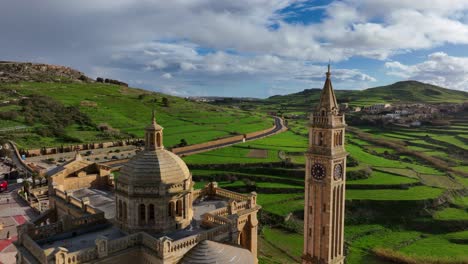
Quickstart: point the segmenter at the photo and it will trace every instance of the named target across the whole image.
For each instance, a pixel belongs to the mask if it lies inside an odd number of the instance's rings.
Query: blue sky
[[[334,85],[336,89],[363,89],[410,79],[426,82],[449,88],[468,91],[468,0],[342,0],[338,1],[304,0],[239,0],[233,1],[211,0],[99,0],[84,0],[68,2],[58,0],[1,1],[0,6],[0,60],[34,61],[71,66],[93,77],[99,76],[123,80],[133,86],[181,96],[201,96],[206,95],[266,97],[277,94],[285,94],[322,86],[327,62],[331,60]]]

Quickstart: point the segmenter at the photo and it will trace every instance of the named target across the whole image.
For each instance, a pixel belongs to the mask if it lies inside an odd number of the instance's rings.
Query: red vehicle
[[[5,180],[0,180],[0,191],[6,191],[8,187],[8,182]]]

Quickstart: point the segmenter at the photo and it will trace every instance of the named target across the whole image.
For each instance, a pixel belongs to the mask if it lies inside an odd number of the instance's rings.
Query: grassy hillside
[[[466,233],[468,202],[466,195],[468,184],[467,178],[437,168],[415,156],[397,151],[389,147],[381,146],[352,133],[349,129],[346,139],[346,149],[350,154],[347,166],[346,214],[345,239],[348,246],[347,263],[386,263],[390,260],[406,264],[405,259],[415,263],[468,263],[468,246]],[[306,120],[290,122],[290,131],[267,138],[216,150],[184,157],[192,172],[197,188],[215,179],[222,187],[241,192],[257,191],[259,203],[263,207],[259,216],[261,224],[259,235],[259,263],[300,263],[303,242],[304,174],[303,165],[305,161],[303,152],[307,147]],[[456,152],[447,143],[459,137],[449,133],[457,130],[466,131],[467,120],[461,117],[452,126],[436,131],[421,131],[422,139],[416,130],[402,129],[391,131],[362,127],[362,131],[369,131],[380,141],[392,139],[392,135],[404,138],[409,149],[418,146],[422,152],[437,156],[444,155],[461,169],[466,168],[466,156],[455,158]],[[447,134],[444,142],[440,143],[430,140]],[[264,156],[251,155],[264,150]],[[467,147],[458,142],[459,149]],[[410,144],[418,140],[418,144]]]
[[[139,137],[143,136],[144,128],[150,121],[152,108],[156,110],[158,122],[165,128],[165,145],[169,147],[179,143],[181,139],[185,139],[190,145],[233,134],[250,132],[268,128],[273,125],[273,120],[265,115],[252,112],[246,112],[232,108],[215,106],[187,101],[182,98],[131,88],[116,85],[99,83],[44,83],[24,82],[17,84],[0,83],[0,101],[19,99],[13,104],[0,106],[0,113],[7,113],[0,115],[0,133],[14,140],[22,147],[27,148],[68,144],[79,142],[103,141],[134,136]],[[65,122],[64,118],[70,118],[66,111],[79,113],[91,120],[90,124],[85,124],[78,119],[71,122]],[[44,132],[45,128],[59,126],[63,123],[67,123],[60,134]],[[104,132],[99,130],[98,127],[112,128]],[[167,98],[169,106],[164,106],[163,97]],[[35,103],[40,99],[47,103],[41,104]],[[31,107],[25,111],[26,104]],[[22,96],[30,98],[21,100]],[[53,109],[44,105],[48,103]],[[36,97],[38,95],[47,97]]]
[[[350,106],[365,106],[380,103],[417,103],[421,102],[428,103],[461,103],[468,100],[468,92],[453,90],[415,81],[402,81],[390,85],[366,89],[367,90],[340,90],[340,87],[335,85],[334,89],[339,103],[349,103]],[[280,111],[290,113],[299,113],[309,112],[312,108],[319,100],[321,89],[307,89],[301,92],[285,95],[276,95],[263,100],[249,101],[241,103],[242,107],[269,111]]]

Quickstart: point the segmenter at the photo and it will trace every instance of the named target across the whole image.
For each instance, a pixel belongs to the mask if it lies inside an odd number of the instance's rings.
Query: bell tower
[[[344,240],[344,220],[346,165],[346,158],[348,154],[344,149],[345,133],[345,123],[344,114],[340,114],[337,102],[331,81],[330,65],[329,64],[325,82],[321,95],[319,104],[310,117],[309,130],[309,145],[306,154],[305,193],[304,224],[304,235],[303,264],[344,264],[344,254],[343,250]]]

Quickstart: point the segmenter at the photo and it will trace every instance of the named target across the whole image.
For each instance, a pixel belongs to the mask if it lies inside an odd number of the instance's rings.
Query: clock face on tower
[[[334,171],[334,176],[335,180],[339,180],[342,179],[343,175],[343,168],[341,164],[337,164],[336,166],[335,164]]]
[[[325,168],[322,164],[318,163],[314,163],[312,166],[311,173],[313,178],[317,180],[322,180],[326,177]]]

